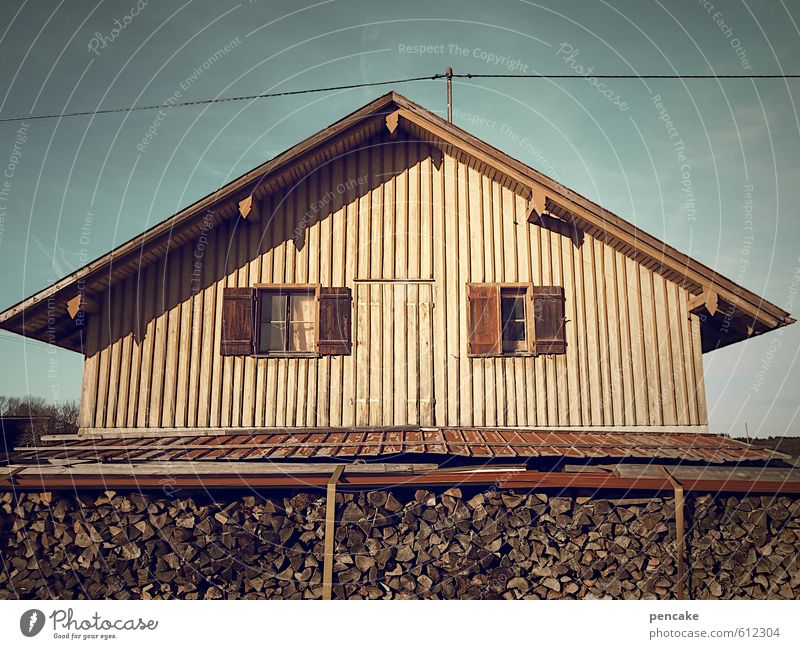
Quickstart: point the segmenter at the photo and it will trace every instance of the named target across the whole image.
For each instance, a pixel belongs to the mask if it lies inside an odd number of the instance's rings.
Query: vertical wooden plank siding
[[[378,136],[273,195],[262,197],[260,222],[211,215],[201,234],[107,290],[99,313],[88,316],[80,427],[175,427],[180,428],[318,426],[585,426],[704,425],[707,419],[698,319],[687,312],[688,291],[587,234],[575,238],[527,221],[527,197],[506,188],[488,168],[399,135],[394,139]],[[300,358],[222,357],[219,353],[222,289],[262,283],[308,282],[351,287],[353,298],[353,354]],[[564,286],[567,351],[564,355],[519,358],[468,358],[466,282],[527,282]]]
[[[108,380],[109,384],[105,423],[106,427],[114,427],[119,404],[127,399],[127,395],[121,392],[120,376],[121,372],[120,368],[122,339],[123,298],[122,291],[125,285],[117,284],[109,288],[110,302],[109,308],[110,320],[107,326],[110,337],[110,358]]]
[[[458,425],[460,416],[459,338],[460,320],[458,311],[460,300],[459,292],[461,288],[458,279],[459,251],[457,208],[456,173],[458,162],[446,154],[443,164],[443,200],[444,222],[443,238],[444,250],[444,274],[441,293],[446,296],[445,328],[446,342],[444,365],[447,381],[447,425]]]

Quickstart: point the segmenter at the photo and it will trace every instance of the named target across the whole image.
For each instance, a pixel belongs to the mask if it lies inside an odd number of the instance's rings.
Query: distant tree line
[[[0,395],[0,423],[6,444],[22,445],[41,444],[41,435],[56,434],[73,434],[77,432],[78,424],[79,405],[77,401],[49,402],[40,397],[11,397]]]

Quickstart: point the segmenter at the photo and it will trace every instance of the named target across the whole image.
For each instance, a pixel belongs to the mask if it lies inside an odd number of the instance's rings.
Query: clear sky
[[[463,73],[726,74],[800,72],[800,6],[783,1],[528,1],[372,2],[339,0],[294,2],[196,0],[2,1],[0,11],[0,117],[160,103],[432,75],[450,66]],[[459,80],[454,83],[455,122],[486,141],[535,167],[793,313],[800,312],[796,294],[800,281],[800,80],[666,81],[608,80],[602,89],[586,80]],[[183,109],[0,124],[0,309],[10,306],[388,90],[389,86]],[[798,434],[800,324],[704,356],[711,430],[741,435],[747,422],[751,435]],[[0,394],[79,398],[82,357],[2,332],[0,336]],[[444,82],[424,81],[394,86],[401,93],[442,115],[445,108]]]

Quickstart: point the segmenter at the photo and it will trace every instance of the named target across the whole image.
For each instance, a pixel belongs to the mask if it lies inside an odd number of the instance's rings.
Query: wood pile
[[[673,598],[676,576],[673,503],[672,498],[608,499],[499,491],[412,491],[394,490],[337,494],[333,598],[428,598],[511,599],[602,598]],[[179,493],[169,498],[161,493],[102,493],[98,494],[0,493],[0,598],[184,598],[321,598],[325,501],[322,493],[252,495]],[[691,598],[800,598],[800,499],[693,496],[689,498],[687,552]]]
[[[800,599],[800,499],[770,496],[741,498],[725,497],[715,498],[706,495],[697,497],[691,517],[695,523],[688,540],[691,565],[691,575],[698,598],[711,599],[731,599],[736,598],[759,599],[769,598]]]

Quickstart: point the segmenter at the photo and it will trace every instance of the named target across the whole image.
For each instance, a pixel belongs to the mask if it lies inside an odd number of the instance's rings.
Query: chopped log
[[[446,598],[468,599],[577,598],[659,599],[675,597],[677,573],[672,497],[614,499],[458,489],[414,491],[392,489],[336,494],[332,597],[373,599]],[[152,599],[320,599],[322,592],[326,497],[318,491],[237,496],[229,493],[215,495],[110,492],[91,493],[0,493],[0,549],[6,562],[0,577],[0,597]],[[761,598],[800,598],[800,507],[795,496],[752,497],[692,495],[686,503],[687,596],[700,599]]]

